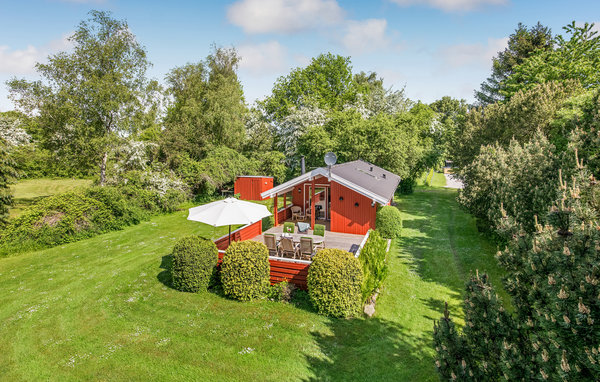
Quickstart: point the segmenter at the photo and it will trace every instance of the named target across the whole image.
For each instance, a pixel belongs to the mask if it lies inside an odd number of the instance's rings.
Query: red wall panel
[[[231,232],[231,241],[239,241],[248,240],[262,234],[262,220],[257,222],[240,228],[236,230]],[[222,250],[226,250],[229,245],[229,235],[227,234],[219,238],[214,241],[218,249]]]
[[[239,176],[236,180],[234,184],[234,194],[240,194],[240,200],[261,200],[260,194],[263,192],[273,188],[273,177],[244,176]]]
[[[331,182],[331,232],[337,232],[359,234],[366,234],[367,230],[375,228],[375,222],[376,206],[372,206],[372,200],[335,182]],[[354,205],[358,202],[358,206]]]

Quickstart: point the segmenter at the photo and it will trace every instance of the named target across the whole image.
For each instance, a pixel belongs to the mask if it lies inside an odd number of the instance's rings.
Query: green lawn
[[[499,273],[493,258],[494,249],[476,232],[473,220],[460,210],[454,200],[456,191],[438,188],[417,188],[415,194],[398,199],[404,218],[404,237],[393,244],[389,259],[390,273],[377,304],[377,315],[371,319],[336,320],[320,316],[301,306],[264,301],[240,303],[214,293],[193,294],[177,292],[163,283],[167,278],[163,262],[176,238],[192,233],[215,237],[225,233],[185,219],[186,211],[159,217],[132,227],[63,246],[0,260],[0,375],[7,380],[179,380],[261,381],[265,380],[398,381],[437,380],[432,359],[432,320],[439,317],[443,301],[450,301],[453,315],[460,317],[459,304],[464,282],[470,270],[476,268],[490,270],[497,285]]]
[[[10,217],[18,216],[25,208],[40,199],[49,196],[59,193],[64,192],[80,187],[89,187],[93,181],[86,179],[31,179],[22,181],[10,186],[14,199],[14,206],[9,210]]]

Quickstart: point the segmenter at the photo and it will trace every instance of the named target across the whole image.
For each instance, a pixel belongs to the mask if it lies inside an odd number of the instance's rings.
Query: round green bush
[[[242,301],[246,301],[263,296],[267,293],[270,285],[270,266],[268,258],[268,249],[263,243],[252,241],[239,241],[231,243],[224,255],[221,267],[221,277],[224,293],[229,297]]]
[[[188,292],[196,292],[207,289],[209,282],[217,264],[218,258],[218,251],[216,246],[212,241],[195,236],[188,236],[182,238],[177,241],[173,249],[172,256],[172,279],[173,287],[178,290]]]
[[[309,268],[307,282],[309,294],[312,301],[319,313],[335,317],[350,317],[356,315],[360,312],[362,299],[361,289],[363,281],[363,272],[359,260],[350,253],[339,249],[322,249],[314,256],[313,261]]]
[[[393,239],[401,236],[402,226],[402,220],[400,211],[396,207],[392,206],[383,206],[377,211],[376,216],[376,228],[379,232],[383,238]]]

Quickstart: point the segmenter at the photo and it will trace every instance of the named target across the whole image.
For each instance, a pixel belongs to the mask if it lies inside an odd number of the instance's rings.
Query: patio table
[[[315,235],[301,234],[290,234],[286,235],[282,234],[279,234],[277,238],[278,242],[282,237],[291,237],[293,242],[299,243],[301,237],[309,237],[313,239],[313,244],[319,244],[323,243],[325,238],[322,236]]]

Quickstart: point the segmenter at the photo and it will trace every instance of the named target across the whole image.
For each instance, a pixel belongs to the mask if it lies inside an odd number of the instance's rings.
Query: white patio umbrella
[[[231,241],[231,225],[250,224],[257,222],[263,218],[271,215],[266,206],[246,201],[239,200],[234,198],[229,198],[217,201],[189,209],[188,220],[201,222],[215,227],[229,225],[229,244]]]

